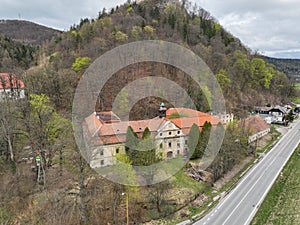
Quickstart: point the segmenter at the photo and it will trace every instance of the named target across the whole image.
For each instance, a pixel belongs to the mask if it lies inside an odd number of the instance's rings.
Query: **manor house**
[[[86,144],[90,156],[89,163],[92,168],[98,168],[113,165],[113,160],[114,156],[120,153],[125,153],[126,134],[129,125],[138,136],[142,138],[142,134],[146,128],[148,128],[157,145],[157,150],[165,158],[173,158],[179,156],[187,156],[188,150],[188,134],[193,124],[196,124],[201,132],[201,130],[205,122],[210,122],[214,126],[222,122],[220,119],[209,114],[186,108],[171,108],[167,109],[162,102],[159,111],[159,115],[153,119],[133,121],[121,121],[117,115],[111,111],[107,112],[95,112],[86,118],[83,125]]]

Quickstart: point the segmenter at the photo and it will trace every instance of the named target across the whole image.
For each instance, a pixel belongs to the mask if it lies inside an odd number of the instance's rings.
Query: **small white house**
[[[17,77],[15,74],[5,73],[0,73],[0,100],[5,98],[6,97],[17,99],[26,97],[25,96],[25,94],[24,90],[25,86],[23,82],[19,79]]]
[[[245,119],[240,121],[240,123],[245,132],[247,133],[248,137],[248,142],[251,143],[267,135],[270,131],[270,125],[268,125],[266,121],[261,117],[257,115],[253,116],[251,116]]]

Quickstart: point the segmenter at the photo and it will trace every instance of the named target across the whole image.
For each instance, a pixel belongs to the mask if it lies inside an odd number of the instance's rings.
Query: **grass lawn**
[[[300,104],[300,96],[297,96],[293,98],[293,102],[296,104]],[[300,83],[295,83],[297,84],[294,84],[296,92],[299,92],[300,88]]]
[[[251,225],[263,225],[261,224],[270,225],[300,225],[300,156],[299,154],[300,150],[299,146],[283,170],[283,176],[278,177],[274,184],[253,220]]]
[[[295,83],[297,84],[294,84],[296,90],[300,90],[300,83]]]

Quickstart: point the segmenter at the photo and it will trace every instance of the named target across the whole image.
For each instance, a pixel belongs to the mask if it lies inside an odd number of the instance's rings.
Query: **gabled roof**
[[[270,125],[267,124],[265,120],[261,117],[257,115],[253,116],[251,116],[247,118],[244,120],[240,121],[241,126],[248,132],[248,135],[253,135],[266,130],[270,128]]]
[[[201,117],[209,115],[209,114],[204,113],[199,111],[187,108],[169,108],[166,113],[167,118],[171,115],[175,113],[181,114],[186,116],[187,117]]]
[[[97,118],[95,113],[94,113],[89,116],[85,118],[85,122],[86,124],[91,137],[93,137],[97,134],[98,134],[99,129],[103,126],[102,125],[101,121]]]
[[[111,111],[104,111],[100,112],[96,112],[97,118],[103,122],[104,123],[114,123],[121,122],[120,118],[113,112]]]
[[[289,110],[290,109],[286,109],[288,108],[281,106],[277,105],[273,107],[256,107],[256,111],[258,111],[271,112],[275,110],[275,111],[278,110],[282,112],[283,114],[287,114]]]
[[[278,110],[285,114],[289,113],[288,112],[288,109],[284,107],[277,105],[274,107],[273,108],[273,109]]]
[[[204,123],[207,122],[211,123],[213,125],[217,125],[218,123],[222,123],[222,121],[218,118],[206,113],[201,112],[196,110],[185,108],[171,108],[167,110],[167,118],[172,114],[174,113],[178,113],[184,116],[180,118],[168,119],[172,122],[182,130],[184,134],[188,134],[193,124],[196,124],[199,128],[203,127]]]
[[[0,73],[0,89],[24,89],[25,87],[24,83],[19,79],[17,77],[15,74],[4,73]]]
[[[134,132],[140,137],[141,137],[144,130],[148,128],[153,135],[154,136],[165,126],[169,123],[173,123],[177,127],[182,130],[183,133],[187,135],[189,132],[193,124],[195,124],[199,127],[200,131],[205,122],[209,122],[213,125],[217,125],[222,120],[209,114],[190,109],[180,108],[172,108],[166,111],[167,118],[156,117],[152,119],[145,120],[131,121],[119,121],[117,117],[115,120],[120,122],[109,122],[112,115],[116,115],[111,112],[94,113],[85,119],[85,122],[88,128],[89,134],[93,139],[92,144],[96,145],[109,144],[113,144],[124,143],[126,140],[126,135],[128,127],[131,126]],[[184,115],[188,117],[169,119],[168,120],[168,116],[176,112]],[[107,122],[99,117],[107,118]]]
[[[163,118],[155,117],[157,118],[147,120],[131,121],[127,121],[123,122],[106,124],[102,124],[99,128],[97,132],[98,139],[94,140],[93,144],[97,145],[98,144],[102,145],[102,144],[106,145],[107,144],[113,144],[124,143],[126,140],[126,135],[128,127],[131,126],[134,132],[138,134],[139,137],[141,137],[143,132],[147,127],[150,131],[150,132],[155,134],[167,121]],[[98,117],[94,117],[95,120]]]
[[[164,118],[163,118],[155,117],[157,118],[147,120],[131,121],[127,121],[116,123],[108,124],[104,124],[99,131],[99,136],[116,135],[120,135],[124,134],[126,135],[128,127],[131,126],[134,132],[138,133],[142,133],[148,126],[149,131],[152,132],[157,132],[162,125],[166,122]]]

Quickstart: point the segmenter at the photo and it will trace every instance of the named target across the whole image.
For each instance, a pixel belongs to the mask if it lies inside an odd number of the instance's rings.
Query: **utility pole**
[[[126,225],[129,225],[129,197],[128,193],[122,193],[122,196],[126,195]]]

